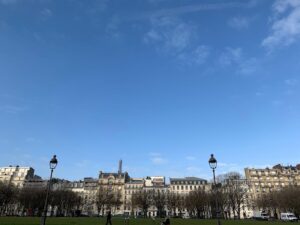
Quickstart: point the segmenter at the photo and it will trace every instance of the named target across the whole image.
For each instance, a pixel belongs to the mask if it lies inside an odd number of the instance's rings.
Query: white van
[[[292,213],[289,212],[285,213],[281,213],[280,215],[280,219],[283,221],[292,221],[290,222],[294,221],[297,222],[298,220],[298,218]]]
[[[269,218],[270,218],[268,214],[262,211],[254,211],[253,214],[253,219],[258,220],[269,220]]]

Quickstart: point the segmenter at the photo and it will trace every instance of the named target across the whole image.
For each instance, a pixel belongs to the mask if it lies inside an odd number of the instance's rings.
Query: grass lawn
[[[49,225],[105,225],[105,219],[101,218],[47,218],[46,224]],[[40,218],[22,217],[0,217],[0,225],[39,225],[40,221]],[[171,219],[171,224],[174,225],[215,225],[218,223],[214,220],[199,220],[189,219],[191,220],[183,219]],[[224,221],[226,220],[222,221],[222,225],[266,225],[270,224],[275,225],[283,225],[288,223],[278,222],[268,222],[247,220],[235,221],[230,220]],[[161,220],[157,218],[155,222],[149,219],[129,219],[129,225],[159,225]],[[114,218],[112,220],[113,225],[124,225],[124,219]]]

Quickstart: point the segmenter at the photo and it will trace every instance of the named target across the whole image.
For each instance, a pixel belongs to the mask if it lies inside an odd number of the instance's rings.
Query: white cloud
[[[254,58],[250,58],[245,60],[241,62],[237,71],[240,74],[245,75],[249,75],[255,73],[258,69],[260,65],[259,60],[258,62],[257,58],[253,57]]]
[[[153,163],[157,165],[166,163],[166,160],[161,157],[154,157],[151,159],[152,163]]]
[[[243,51],[242,48],[235,48],[227,47],[220,55],[218,62],[221,66],[235,66],[236,68],[236,73],[242,75],[249,75],[255,73],[258,69],[260,65],[260,63],[258,59],[254,57],[250,58],[248,58],[243,55]]]
[[[191,161],[196,160],[196,157],[192,156],[186,156],[186,159]]]
[[[187,176],[194,176],[201,173],[202,172],[201,168],[193,166],[190,166],[186,168],[186,170],[189,175]]]
[[[164,164],[167,163],[167,159],[163,158],[161,154],[159,153],[153,152],[148,155],[150,155],[150,159],[153,164],[158,165]]]
[[[231,64],[239,63],[241,61],[242,57],[242,49],[240,48],[236,48],[226,47],[224,52],[222,52],[219,58],[219,63],[224,66],[233,65]]]
[[[289,86],[296,86],[298,84],[298,80],[294,79],[287,79],[286,81],[285,79],[285,84]]]
[[[33,137],[27,137],[25,140],[25,141],[30,143],[37,142],[39,141],[35,138]]]
[[[115,16],[112,17],[106,26],[106,33],[111,37],[116,38],[116,39],[120,37],[121,35],[119,31],[119,27],[120,23],[121,22],[119,17],[115,15]]]
[[[233,28],[237,29],[241,29],[246,28],[248,27],[251,21],[251,19],[247,17],[237,16],[235,17],[233,17],[228,20],[228,25]]]
[[[185,64],[190,65],[197,64],[195,65],[200,65],[206,62],[211,52],[211,50],[209,46],[203,45],[197,46],[195,50],[183,52],[178,55],[177,58],[183,62]]]
[[[12,4],[16,3],[18,0],[0,0],[0,3],[5,5]]]
[[[95,1],[90,1],[91,4],[87,11],[88,14],[95,14],[100,13],[106,10],[108,6],[109,0],[99,0]]]
[[[178,16],[184,14],[196,13],[200,11],[204,11],[219,10],[234,8],[247,8],[255,6],[255,4],[253,4],[253,1],[251,1],[247,3],[229,2],[219,3],[211,3],[193,4],[176,7],[173,8],[163,9],[158,10],[151,13],[151,16],[155,16],[159,17],[164,16]]]
[[[46,19],[52,16],[53,14],[53,13],[50,9],[46,8],[42,10],[41,13],[42,17],[45,19]]]
[[[270,50],[277,46],[287,46],[297,41],[300,37],[300,0],[278,0],[273,4],[274,18],[272,22],[271,33],[262,41],[262,45]]]
[[[282,106],[283,105],[283,101],[279,100],[274,100],[271,102],[273,106],[278,107]]]
[[[169,17],[164,17],[160,18],[153,18],[151,21],[151,29],[145,34],[144,41],[147,43],[156,43],[161,44],[165,51],[173,52],[180,52],[187,48],[190,44],[194,36],[195,32],[195,27],[191,25],[177,19]]]
[[[74,166],[81,168],[87,167],[90,166],[91,162],[88,160],[83,160],[74,164],[76,165]]]
[[[0,106],[0,113],[1,111],[6,113],[15,114],[25,111],[27,109],[24,107],[22,107],[10,105],[6,105],[4,106]]]
[[[161,53],[174,57],[182,62],[189,65],[195,64],[199,65],[205,63],[210,54],[211,50],[209,46],[198,43],[197,38],[197,28],[194,24],[188,23],[173,17],[163,17],[159,18],[155,17],[151,19],[151,27],[149,31],[145,34],[144,39],[144,43],[155,46],[156,50]]]

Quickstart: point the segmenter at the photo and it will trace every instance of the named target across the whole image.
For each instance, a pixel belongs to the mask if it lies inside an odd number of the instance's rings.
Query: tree
[[[236,172],[231,172],[224,175],[223,185],[223,189],[225,193],[226,199],[225,203],[227,203],[230,214],[230,210],[233,214],[234,218],[236,217],[240,220],[242,207],[243,207],[248,203],[245,201],[245,197],[247,192],[248,187],[247,182],[243,179],[242,175]]]
[[[155,206],[157,210],[157,215],[158,217],[162,217],[164,216],[163,213],[166,205],[166,201],[167,199],[166,195],[164,191],[156,190],[158,191],[153,190],[152,195],[152,202],[153,206]]]
[[[140,208],[143,212],[145,219],[147,216],[149,207],[151,206],[152,202],[152,195],[151,191],[146,190],[142,190],[137,192],[132,195],[132,204],[136,207]]]
[[[190,215],[194,216],[198,218],[203,218],[205,217],[205,213],[209,207],[209,197],[207,193],[202,189],[196,189],[188,194],[185,201],[186,203],[186,207]]]
[[[176,194],[172,192],[168,192],[166,196],[166,203],[168,210],[170,210],[172,215],[175,216],[176,216],[176,209],[178,208],[179,202],[179,198],[178,194]]]
[[[40,216],[42,212],[44,205],[46,190],[41,188],[32,188],[26,187],[28,188],[22,188],[19,195],[18,200],[22,209],[22,214],[25,213],[27,214],[25,215],[32,216],[36,215]]]
[[[12,209],[16,202],[17,197],[18,193],[18,189],[12,184],[0,182],[0,215],[7,214],[11,214]]]
[[[75,208],[76,209],[78,209],[78,206],[81,202],[81,197],[76,193],[69,190],[61,189],[62,190],[57,190],[50,192],[50,196],[49,198],[50,200],[49,205],[51,205],[53,209],[54,208],[56,207],[57,209],[57,214],[60,215],[68,216],[70,215],[74,215]]]
[[[104,209],[106,202],[106,198],[107,192],[101,185],[97,192],[95,201],[97,208],[98,214],[99,216],[102,211],[102,217],[104,214]]]

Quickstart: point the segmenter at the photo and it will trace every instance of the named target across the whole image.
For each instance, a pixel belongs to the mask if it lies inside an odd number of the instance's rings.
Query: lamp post
[[[42,216],[40,225],[45,225],[47,215],[48,203],[48,199],[51,183],[53,171],[56,167],[58,163],[56,156],[55,154],[51,160],[50,159],[49,166],[51,171],[50,176],[50,178],[48,182],[46,195],[44,207]]]
[[[217,215],[216,214],[218,221],[218,225],[221,225],[220,217],[219,213],[220,214],[218,203],[217,189],[217,187],[215,175],[215,171],[217,167],[217,160],[215,159],[213,154],[211,154],[211,156],[208,162],[209,162],[209,165],[213,172],[213,177],[215,193],[216,197],[215,195],[216,200],[215,198],[216,206],[216,213]]]

